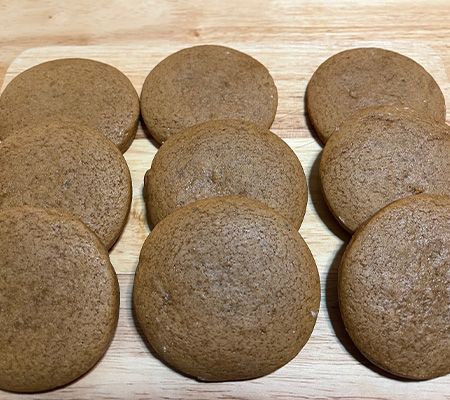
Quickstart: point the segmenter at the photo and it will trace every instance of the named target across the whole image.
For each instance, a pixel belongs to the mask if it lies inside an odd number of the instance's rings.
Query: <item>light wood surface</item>
[[[61,1],[55,0],[1,0],[0,8],[0,81],[10,63],[21,51],[33,47],[53,45],[120,44],[138,43],[145,44],[155,40],[168,42],[187,41],[192,44],[209,42],[242,41],[252,44],[268,41],[274,44],[285,44],[302,42],[319,43],[337,43],[343,40],[406,40],[412,43],[428,42],[443,58],[447,74],[450,74],[450,25],[449,21],[450,5],[448,0],[241,0],[210,0],[206,1],[190,0],[96,0]]]
[[[134,325],[130,305],[133,276],[141,246],[148,232],[141,193],[144,173],[149,167],[157,149],[140,128],[137,139],[125,155],[133,177],[133,201],[129,221],[121,238],[111,253],[111,260],[119,276],[121,291],[121,313],[115,338],[107,354],[93,370],[73,384],[57,391],[33,396],[23,396],[0,392],[0,399],[33,398],[73,399],[80,398],[155,399],[159,398],[178,399],[267,399],[271,398],[286,399],[450,399],[450,376],[424,382],[405,382],[387,376],[372,366],[358,353],[345,333],[339,316],[336,294],[336,273],[340,255],[348,236],[332,219],[322,200],[318,180],[317,162],[321,147],[311,135],[304,116],[303,97],[307,81],[316,67],[333,53],[348,47],[375,45],[399,51],[421,63],[434,76],[450,103],[450,86],[448,75],[450,63],[448,41],[450,34],[441,16],[447,9],[447,2],[435,3],[430,9],[437,23],[429,29],[442,40],[423,35],[431,40],[421,40],[417,33],[424,25],[414,4],[402,23],[391,16],[381,17],[382,6],[376,1],[367,9],[350,7],[348,2],[341,8],[327,2],[307,3],[304,8],[285,2],[270,2],[270,7],[264,8],[257,1],[242,2],[236,22],[226,14],[234,11],[224,1],[213,6],[218,10],[223,2],[223,16],[211,11],[216,17],[216,26],[204,17],[205,9],[191,5],[174,7],[172,2],[145,11],[152,15],[144,32],[156,32],[157,39],[150,34],[144,43],[128,43],[126,39],[131,37],[121,22],[106,35],[118,39],[119,45],[71,47],[59,46],[43,47],[26,50],[10,65],[5,76],[4,86],[19,72],[37,63],[54,58],[80,56],[107,62],[117,67],[129,76],[138,91],[150,69],[161,59],[175,50],[198,43],[213,42],[228,45],[249,53],[265,64],[273,75],[279,91],[280,103],[273,131],[283,137],[299,156],[310,184],[310,196],[306,216],[300,231],[313,252],[320,272],[322,288],[322,303],[316,327],[309,342],[295,360],[276,372],[264,378],[243,382],[203,384],[184,377],[169,369],[150,354]],[[180,10],[171,20],[180,22],[179,32],[174,24],[172,34],[162,35],[162,20],[175,9]],[[17,39],[9,40],[14,57],[25,34],[25,27],[18,26]],[[387,18],[400,33],[394,42],[384,28]],[[30,1],[28,14],[19,17],[26,21],[26,15],[35,23],[34,15],[42,11],[41,6],[32,7]],[[373,35],[363,20],[367,17],[380,26]],[[356,16],[363,19],[352,28],[343,25]],[[3,9],[13,12],[17,4],[12,2],[0,7],[4,19]],[[137,24],[145,24],[131,5],[129,12],[136,17]],[[105,20],[97,20],[98,31],[107,30]],[[71,42],[61,25],[61,43]],[[43,44],[30,37],[24,46]],[[314,24],[310,33],[301,17]],[[97,41],[98,37],[93,33],[86,42]],[[48,26],[36,32],[41,39]],[[86,28],[88,32],[97,32],[94,24]],[[278,18],[274,27],[267,24],[273,18]],[[63,26],[63,12],[51,18],[59,18]],[[194,31],[186,31],[184,26],[195,26]],[[69,26],[76,30],[74,22],[66,20]],[[327,13],[317,7],[328,7]],[[307,33],[303,39],[298,31]],[[258,15],[250,15],[253,8]],[[123,37],[117,34],[123,28]],[[83,8],[78,13],[88,13]],[[420,10],[425,10],[425,2]]]

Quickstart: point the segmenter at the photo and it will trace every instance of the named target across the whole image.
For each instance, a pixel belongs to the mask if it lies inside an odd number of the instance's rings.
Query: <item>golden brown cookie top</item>
[[[227,118],[248,120],[269,129],[275,117],[278,101],[277,90],[273,80],[267,69],[255,59],[246,54],[227,47],[212,45],[203,45],[184,49],[169,56],[160,62],[149,74],[144,83],[141,96],[141,111],[146,126],[157,141],[161,144],[171,136],[189,127],[211,119],[223,119]]]
[[[128,167],[120,151],[103,135],[87,127],[57,122],[48,123],[27,128],[23,131],[9,137],[0,144],[0,209],[26,205],[47,208],[56,208],[64,210],[76,216],[97,234],[108,249],[113,245],[125,225],[131,202],[131,179]]]
[[[354,230],[379,210],[396,199],[419,193],[450,194],[450,129],[447,125],[428,120],[410,109],[391,107],[372,107],[358,112],[344,122],[328,141],[323,151],[320,164],[320,176],[324,196],[329,207],[340,223],[350,231]]]
[[[21,73],[10,82],[1,95],[0,100],[0,141],[11,135],[26,128],[31,128],[48,119],[59,119],[63,121],[72,121],[80,125],[86,125],[101,132],[123,152],[127,150],[135,136],[139,117],[139,99],[135,89],[127,77],[114,67],[103,63],[87,59],[70,58],[50,61],[35,66]]]
[[[117,323],[119,308],[119,289],[117,279],[106,250],[95,235],[82,223],[70,215],[56,211],[24,207],[0,210],[0,314],[1,318],[0,331],[0,389],[21,392],[34,392],[52,389],[69,383],[88,371],[102,356],[110,343]]]
[[[430,74],[421,66],[411,59],[395,52],[377,48],[355,48],[335,54],[320,65],[311,78],[306,91],[307,112],[314,128],[320,139],[325,143],[334,132],[336,128],[357,110],[372,106],[390,105],[397,106],[407,106],[439,122],[445,122],[446,113],[444,97],[439,87]]]
[[[248,122],[236,120],[215,120],[196,125],[170,138],[160,149],[153,160],[151,168],[146,174],[144,194],[146,199],[148,213],[154,225],[176,209],[196,200],[215,196],[238,195],[253,198],[275,209],[290,221],[298,229],[305,213],[307,200],[307,183],[302,167],[296,155],[283,140],[268,130]]]
[[[264,205],[248,198],[232,196],[199,200],[175,211],[157,225],[143,245],[134,283],[133,303],[138,323],[149,342],[161,358],[177,370],[204,381],[221,381],[247,379],[265,375],[277,369],[295,357],[307,341],[313,329],[319,308],[320,296],[319,276],[314,260],[306,244],[296,230],[278,213]]]
[[[357,231],[344,254],[339,272],[339,295],[341,312],[347,330],[360,351],[375,364],[393,374],[410,379],[429,379],[450,373],[450,196],[418,195],[396,201],[379,212]]]

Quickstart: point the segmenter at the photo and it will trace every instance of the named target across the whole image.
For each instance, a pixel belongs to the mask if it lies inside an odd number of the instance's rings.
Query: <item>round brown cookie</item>
[[[109,139],[124,153],[135,137],[140,112],[139,107],[139,99],[135,89],[127,77],[114,67],[103,63],[91,60],[74,58],[49,61],[35,66],[23,72],[13,79],[5,89],[0,98],[0,141],[26,128],[31,128],[45,120],[57,118],[93,128],[104,134]]]
[[[308,115],[313,126],[321,141],[325,143],[338,127],[344,121],[355,111],[371,106],[390,105],[410,107],[427,116],[439,122],[445,122],[446,113],[444,97],[439,87],[430,74],[422,67],[411,59],[395,52],[377,48],[357,48],[344,51],[334,55],[321,64],[311,78],[306,91],[306,105]]]
[[[352,231],[383,207],[397,199],[422,192],[438,194],[450,194],[450,129],[447,125],[428,120],[410,109],[389,107],[372,107],[358,112],[342,124],[339,129],[328,141],[323,151],[320,164],[320,178],[325,199],[332,212],[344,227]]]
[[[171,136],[193,125],[213,119],[223,119],[228,118],[248,120],[269,129],[275,117],[278,101],[277,90],[273,80],[267,69],[260,63],[248,55],[227,47],[212,45],[202,45],[181,50],[171,55],[159,63],[148,75],[143,85],[141,97],[141,111],[146,126],[152,135],[161,144]]]
[[[112,246],[120,234],[126,222],[131,203],[131,179],[128,167],[120,151],[104,136],[89,128],[57,122],[53,122],[43,125],[33,126],[8,138],[0,144],[0,210],[5,208],[26,205],[47,208],[59,208],[71,213],[79,218],[96,233],[107,248]]]
[[[117,324],[119,309],[119,288],[117,279],[106,250],[95,235],[81,222],[68,214],[50,210],[23,207],[0,210],[0,320],[0,389],[21,392],[35,392],[49,390],[70,383],[93,367],[106,351],[112,338]]]
[[[176,209],[196,200],[215,196],[238,195],[253,198],[275,209],[292,222],[295,228],[299,228],[306,210],[307,196],[307,183],[302,167],[296,155],[283,140],[268,130],[248,122],[237,120],[216,120],[200,124],[190,128],[171,138],[159,150],[145,176],[144,196],[146,201],[148,214],[154,225]]]
[[[143,245],[134,283],[133,302],[137,320],[151,346],[162,359],[179,371],[204,381],[221,381],[250,379],[270,373],[294,358],[308,340],[315,324],[320,302],[320,288],[318,272],[313,258],[307,246],[299,234],[281,215],[261,203],[247,198],[230,196],[199,200],[175,211],[157,225]]]
[[[344,254],[339,272],[339,296],[341,313],[347,330],[356,345],[365,356],[375,364],[393,374],[410,379],[429,379],[450,373],[450,197],[421,194],[396,201],[379,212],[357,231]]]

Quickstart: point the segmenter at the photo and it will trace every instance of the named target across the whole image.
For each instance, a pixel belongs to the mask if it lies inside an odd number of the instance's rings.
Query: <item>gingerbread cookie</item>
[[[384,206],[400,198],[419,193],[450,194],[450,129],[447,125],[428,120],[410,109],[391,107],[372,107],[358,112],[342,124],[339,129],[328,141],[323,151],[320,164],[320,175],[324,196],[329,207],[340,223],[350,231],[354,230]]]
[[[307,246],[297,231],[275,211],[260,203],[247,198],[230,196],[199,200],[175,211],[157,225],[143,245],[134,283],[133,303],[138,323],[152,347],[162,359],[177,370],[203,381],[223,381],[249,379],[267,374],[279,368],[295,357],[306,343],[314,327],[320,303],[320,289],[318,272],[313,258]]]
[[[103,135],[89,128],[60,122],[50,122],[28,128],[9,137],[0,144],[0,210],[7,208],[26,205],[47,208],[57,208],[69,212],[77,217],[96,233],[108,249],[113,245],[125,225],[131,203],[131,179],[129,170],[124,158],[116,146]]]
[[[450,196],[418,195],[396,201],[380,211],[356,232],[346,250],[339,271],[339,296],[341,313],[347,330],[357,347],[370,361],[393,374],[410,379],[429,379],[450,373]]]
[[[104,354],[112,339],[117,324],[119,309],[119,288],[117,278],[109,259],[108,252],[94,234],[81,222],[68,214],[50,210],[23,207],[0,210],[0,320],[0,389],[18,392],[36,392],[48,390],[68,384],[90,370]]]
[[[144,196],[146,200],[148,215],[154,225],[176,209],[199,199],[227,195],[241,195],[260,201],[278,211],[298,229],[305,213],[307,200],[307,183],[302,167],[296,155],[283,140],[268,130],[248,122],[236,120],[214,120],[194,126],[176,135],[165,143],[157,153],[145,178]]]
[[[54,120],[71,121],[79,125],[85,125],[102,133],[116,145],[124,153],[132,142],[136,134],[140,111],[139,106],[139,99],[135,89],[127,77],[114,67],[94,60],[72,58],[49,61],[35,66],[21,73],[10,82],[0,97],[0,141],[26,128],[30,129],[48,119]]]
[[[171,55],[159,63],[148,75],[143,85],[141,97],[141,111],[146,126],[157,142],[162,143],[171,136],[191,126],[213,119],[223,119],[227,118],[248,120],[269,129],[275,117],[278,99],[275,84],[267,69],[255,59],[241,52],[227,47],[212,45],[202,45],[181,50]]]
[[[306,93],[306,102],[308,115],[316,132],[324,144],[339,126],[343,122],[358,110],[372,106],[391,105],[400,107],[405,106],[412,108],[426,117],[444,123],[446,114],[444,97],[438,85],[429,73],[421,66],[411,59],[395,52],[377,48],[355,48],[338,53],[326,60],[314,73],[308,85]]]

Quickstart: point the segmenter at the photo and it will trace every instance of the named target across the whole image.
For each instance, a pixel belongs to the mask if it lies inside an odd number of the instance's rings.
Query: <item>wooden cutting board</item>
[[[315,329],[309,342],[295,359],[271,375],[250,381],[223,383],[201,383],[178,374],[163,364],[150,353],[135,326],[131,310],[131,296],[134,272],[142,244],[149,232],[142,195],[143,176],[150,165],[157,148],[139,126],[137,138],[125,155],[133,178],[133,199],[129,220],[121,237],[111,252],[111,260],[118,274],[121,290],[120,318],[115,337],[107,353],[94,369],[71,385],[59,390],[30,397],[49,399],[101,398],[108,399],[214,399],[274,399],[450,399],[450,376],[423,382],[406,382],[390,377],[370,364],[356,349],[345,332],[338,310],[336,292],[336,277],[340,257],[349,237],[332,218],[322,199],[318,178],[318,165],[321,147],[308,129],[304,113],[304,92],[309,78],[320,63],[333,54],[349,47],[376,46],[398,51],[415,59],[431,73],[441,87],[448,104],[450,104],[450,84],[440,55],[425,43],[411,42],[367,42],[350,41],[330,42],[325,40],[320,43],[295,42],[289,43],[258,42],[253,44],[227,41],[222,43],[251,54],[267,66],[274,78],[279,92],[279,107],[272,130],[285,139],[298,156],[308,178],[310,191],[307,212],[300,230],[315,257],[321,277],[322,295],[321,308]],[[164,57],[177,50],[192,44],[180,41],[150,42],[146,45],[46,47],[29,49],[12,62],[6,74],[3,88],[20,72],[36,64],[56,58],[77,57],[91,58],[114,65],[129,77],[139,93],[146,75]],[[0,399],[16,399],[24,396],[0,392]]]

